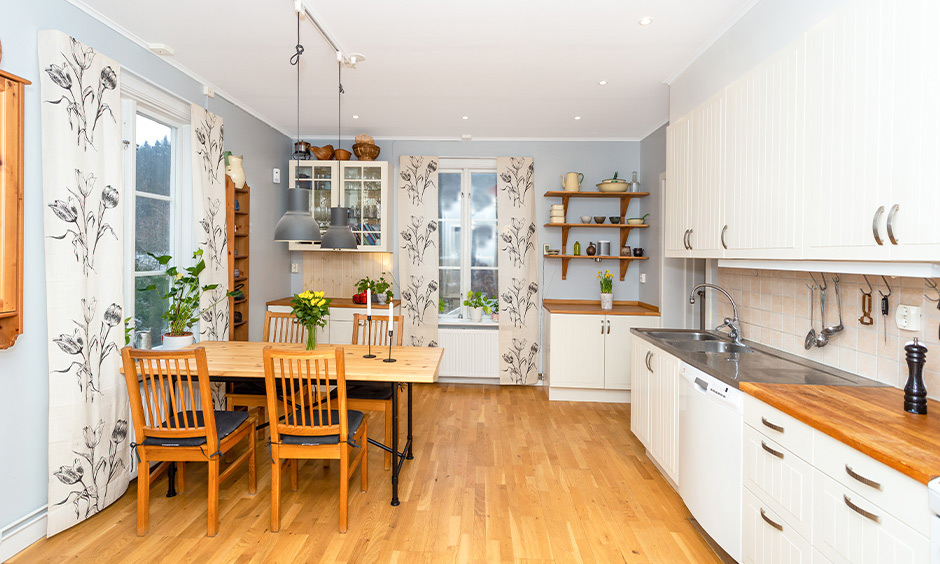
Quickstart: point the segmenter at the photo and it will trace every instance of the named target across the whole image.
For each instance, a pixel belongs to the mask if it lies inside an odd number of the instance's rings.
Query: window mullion
[[[471,197],[471,187],[469,170],[465,168],[461,172],[461,221],[462,225],[461,234],[461,296],[466,296],[468,292],[472,290],[471,268],[472,238],[471,207],[470,203]],[[464,315],[468,315],[467,311]]]

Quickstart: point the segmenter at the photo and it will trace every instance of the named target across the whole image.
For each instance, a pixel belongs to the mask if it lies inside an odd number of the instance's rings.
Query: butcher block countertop
[[[365,309],[367,304],[354,304],[351,298],[328,298],[332,300],[330,307],[349,308]],[[288,297],[266,302],[266,306],[291,306],[291,301],[294,297]],[[372,303],[374,312],[379,308],[384,308],[387,310],[387,304],[380,304]],[[393,299],[392,302],[396,307],[400,307],[400,299]]]
[[[743,382],[739,385],[741,390],[762,401],[900,472],[924,484],[934,477],[940,476],[940,402],[928,399],[928,415],[916,415],[903,411],[903,389],[887,388],[751,383]]]
[[[661,316],[657,307],[639,301],[614,301],[613,310],[605,310],[601,309],[599,300],[571,300],[545,299],[542,305],[550,314],[583,314],[606,315],[645,316]]]

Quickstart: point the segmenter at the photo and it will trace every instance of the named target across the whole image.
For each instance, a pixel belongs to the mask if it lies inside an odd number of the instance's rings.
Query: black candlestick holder
[[[383,359],[383,362],[390,363],[396,362],[398,360],[391,357],[392,345],[393,329],[390,327],[388,331],[389,351],[389,356],[387,359]]]
[[[368,327],[367,331],[366,338],[368,345],[368,354],[364,355],[363,354],[363,358],[376,358],[376,355],[371,353],[372,329],[372,316],[368,314],[367,319]]]
[[[927,414],[927,392],[923,380],[923,371],[926,359],[927,348],[919,343],[915,337],[912,344],[905,346],[906,358],[909,369],[909,377],[904,389],[904,407],[905,411],[916,414]]]

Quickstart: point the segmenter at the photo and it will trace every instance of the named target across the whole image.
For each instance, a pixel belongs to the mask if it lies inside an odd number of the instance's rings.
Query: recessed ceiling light
[[[353,115],[352,118],[355,119],[359,119],[359,115]]]
[[[575,116],[574,118],[575,120],[579,120],[582,118],[579,116]]]
[[[598,85],[604,86],[608,84],[608,81],[606,80],[600,80],[599,82],[598,80]]]
[[[640,19],[638,23],[642,26],[646,26],[649,25],[653,22],[652,18],[648,17],[643,17],[645,18]]]
[[[469,116],[465,115],[461,117],[463,118],[461,119],[465,120],[469,120]]]

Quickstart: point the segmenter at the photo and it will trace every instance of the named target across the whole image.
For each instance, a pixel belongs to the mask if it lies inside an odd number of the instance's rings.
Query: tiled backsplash
[[[872,309],[873,325],[865,326],[860,323],[862,296],[860,288],[868,289],[861,275],[839,275],[843,304],[844,331],[832,336],[828,346],[808,350],[804,349],[804,339],[810,328],[810,291],[807,285],[813,283],[809,274],[804,272],[766,271],[721,268],[717,282],[733,296],[738,307],[745,339],[753,341],[898,387],[905,386],[908,375],[904,346],[916,336],[928,349],[924,378],[930,398],[940,399],[940,340],[938,334],[940,315],[936,302],[928,301],[925,297],[937,298],[937,292],[929,288],[922,278],[886,277],[891,289],[886,341],[884,319],[881,315],[879,290],[888,293],[880,276],[867,276],[873,286]],[[899,304],[922,307],[921,330],[914,332],[897,329],[895,313]],[[827,274],[827,325],[838,325],[838,305],[832,275]],[[718,312],[722,318],[731,316],[731,306],[723,296],[719,296]],[[815,326],[817,333],[821,329],[819,294],[817,289],[815,300]],[[813,274],[820,283],[820,273]]]

